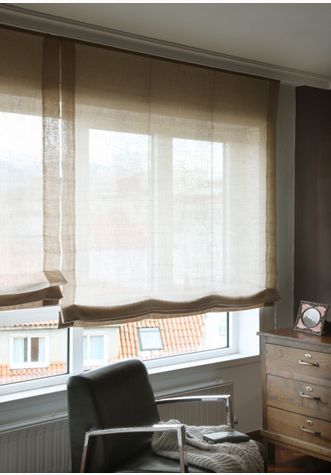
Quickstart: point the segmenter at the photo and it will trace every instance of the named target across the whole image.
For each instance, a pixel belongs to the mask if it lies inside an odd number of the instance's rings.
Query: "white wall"
[[[9,332],[5,331],[0,331],[0,362],[3,364],[7,364],[9,363],[10,347],[10,339]]]

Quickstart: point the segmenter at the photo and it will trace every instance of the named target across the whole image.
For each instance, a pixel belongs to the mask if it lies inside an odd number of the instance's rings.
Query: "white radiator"
[[[61,420],[52,421],[12,430],[4,431],[0,433],[0,473],[27,472],[46,472],[51,473],[70,472],[71,468],[70,463],[70,450],[68,424],[67,419],[59,419]]]
[[[161,420],[166,421],[170,419],[176,419],[183,423],[190,425],[217,425],[226,423],[226,409],[225,405],[218,402],[190,402],[188,403],[182,403],[160,404],[158,407]],[[161,398],[165,397],[187,396],[225,394],[230,394],[233,401],[233,383],[224,383],[216,382],[211,385],[200,388],[188,388],[179,393],[163,394]]]
[[[5,430],[0,433],[0,473],[67,473],[71,471],[70,458],[70,448],[68,422],[66,417],[58,420],[45,422],[24,427]],[[225,407],[220,403],[205,402],[201,403],[168,404],[159,406],[161,420],[177,419],[186,424],[205,425],[215,425],[224,423],[226,419]],[[207,387],[187,388],[181,392],[162,394],[162,397],[167,397],[209,394],[233,394],[233,383],[222,384],[217,382]]]

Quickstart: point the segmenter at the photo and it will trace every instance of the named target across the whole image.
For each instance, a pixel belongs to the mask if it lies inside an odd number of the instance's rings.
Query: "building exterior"
[[[225,347],[227,343],[227,323],[226,314],[207,314],[176,318],[150,319],[118,325],[84,329],[83,347],[84,357],[84,370],[95,368],[122,359],[136,357],[145,360],[212,349],[216,347]],[[0,385],[27,380],[68,373],[68,338],[66,329],[58,330],[58,322],[54,320],[25,323],[5,324],[0,324]]]

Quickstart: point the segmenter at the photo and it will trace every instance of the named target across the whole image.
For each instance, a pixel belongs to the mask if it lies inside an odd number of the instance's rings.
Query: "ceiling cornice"
[[[98,44],[175,60],[178,60],[200,65],[279,80],[283,83],[298,86],[304,85],[326,89],[331,89],[331,78],[326,76],[252,60],[174,43],[159,40],[84,23],[37,12],[7,4],[0,4],[0,24],[25,29],[37,32],[50,34]]]

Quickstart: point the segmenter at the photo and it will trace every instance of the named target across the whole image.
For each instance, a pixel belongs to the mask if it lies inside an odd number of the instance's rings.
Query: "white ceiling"
[[[109,3],[97,4],[75,3],[67,4],[59,3],[21,4],[15,4],[15,6],[64,18],[134,34],[239,57],[331,77],[331,4],[219,4],[186,3],[178,4],[172,3],[148,4]]]

